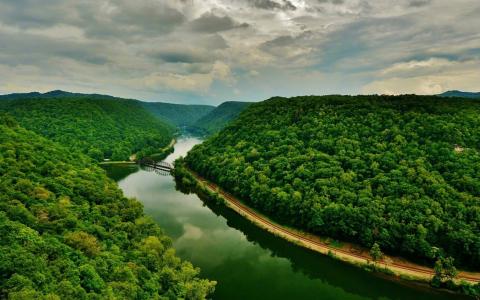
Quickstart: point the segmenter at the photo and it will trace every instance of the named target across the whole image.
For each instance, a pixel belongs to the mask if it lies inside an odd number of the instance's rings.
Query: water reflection
[[[154,218],[173,240],[179,256],[191,261],[202,269],[202,275],[218,281],[218,285],[214,298],[219,299],[451,299],[460,297],[388,280],[354,267],[291,244],[260,229],[227,208],[202,200],[195,194],[184,194],[175,190],[174,178],[161,176],[140,169],[119,181],[120,186],[127,196],[135,197],[143,203],[147,214]],[[189,138],[179,140],[172,155],[166,159],[171,162],[179,156],[184,154],[201,140]]]
[[[139,166],[135,164],[102,164],[101,166],[107,173],[109,177],[118,182],[119,181],[136,172],[139,170]]]

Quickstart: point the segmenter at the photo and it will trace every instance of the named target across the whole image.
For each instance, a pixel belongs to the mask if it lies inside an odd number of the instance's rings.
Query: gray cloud
[[[345,0],[317,0],[317,2],[322,3],[330,3],[336,5],[340,5],[345,3]]]
[[[9,0],[0,2],[0,14],[2,23],[11,24],[22,28],[35,27],[48,27],[64,21],[67,18],[74,18],[74,16],[67,11],[60,0],[48,0],[43,3],[44,5],[41,10],[38,7],[38,2],[34,0],[22,0],[14,1]]]
[[[168,33],[185,22],[185,16],[177,9],[159,1],[149,0],[134,2],[123,0],[112,2],[106,2],[90,0],[76,2],[72,1],[47,0],[42,2],[40,8],[37,0],[20,0],[18,1],[9,1],[0,4],[0,16],[3,23],[24,28],[46,28],[61,24],[82,28],[87,36],[103,38],[107,37],[111,38],[116,37],[127,39],[134,35],[152,36]]]
[[[477,0],[384,0],[380,1],[358,0],[206,0],[202,1],[192,0],[80,0],[0,0],[0,72],[4,75],[0,84],[0,93],[35,90],[70,89],[74,91],[106,93],[122,96],[155,100],[220,102],[225,99],[254,100],[277,94],[287,95],[315,93],[395,92],[397,83],[400,91],[435,91],[446,87],[477,88],[480,57],[480,39],[478,35],[480,4]]]
[[[236,28],[244,28],[248,27],[248,23],[239,23],[234,21],[231,17],[227,16],[220,17],[211,12],[209,12],[204,14],[199,18],[192,21],[191,26],[194,31],[200,32],[213,33],[230,30]]]
[[[199,63],[210,62],[214,60],[214,57],[207,52],[202,50],[195,50],[191,48],[187,48],[177,47],[173,48],[171,47],[168,49],[162,50],[149,54],[151,57],[159,59],[169,63],[188,63],[190,64],[195,63]]]
[[[31,35],[26,35],[20,36],[16,34],[0,33],[0,39],[2,42],[2,46],[0,46],[0,63],[11,65],[41,64],[45,67],[54,67],[49,65],[52,59],[57,57],[65,59],[69,59],[84,63],[101,65],[110,61],[109,55],[113,54],[101,43],[95,42],[85,42],[65,41]]]
[[[409,6],[416,7],[420,7],[425,6],[431,3],[432,0],[410,0],[409,2]]]
[[[271,10],[277,9],[282,10],[296,10],[297,7],[292,3],[288,0],[275,1],[273,0],[248,0],[254,7],[262,9]]]
[[[151,0],[137,2],[125,1],[118,1],[113,5],[101,13],[96,12],[91,10],[102,10],[98,5],[91,5],[82,11],[82,24],[86,25],[85,30],[86,34],[93,37],[117,37],[125,39],[131,38],[132,35],[141,36],[156,36],[165,34],[171,32],[177,27],[185,22],[185,16],[178,10],[160,2]]]

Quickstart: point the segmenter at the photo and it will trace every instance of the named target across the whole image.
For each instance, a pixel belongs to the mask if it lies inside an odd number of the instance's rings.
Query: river
[[[403,299],[462,299],[462,297],[433,290],[427,287],[390,279],[378,274],[369,273],[358,268],[294,245],[259,228],[227,208],[205,202],[194,194],[186,195],[176,190],[172,176],[160,176],[153,172],[147,172],[134,165],[110,165],[105,167],[109,175],[116,180],[126,196],[136,198],[143,203],[145,212],[155,220],[174,241],[174,247],[180,257],[190,261],[202,270],[202,276],[218,282],[213,298],[218,299]],[[184,156],[194,145],[200,143],[199,139],[191,137],[183,137],[178,140],[174,152],[165,160],[171,163],[180,156]]]

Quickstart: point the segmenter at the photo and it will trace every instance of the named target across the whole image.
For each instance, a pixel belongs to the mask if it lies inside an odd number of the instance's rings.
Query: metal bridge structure
[[[137,161],[137,165],[138,164],[144,169],[148,171],[152,171],[160,175],[166,176],[170,175],[173,170],[173,166],[169,163],[164,161],[156,161],[148,157],[145,157]]]

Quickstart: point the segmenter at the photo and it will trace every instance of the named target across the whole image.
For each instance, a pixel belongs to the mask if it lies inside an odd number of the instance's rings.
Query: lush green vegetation
[[[92,164],[91,159],[77,152],[69,150],[17,125],[13,118],[0,117],[0,298],[17,299],[202,299],[213,291],[215,283],[197,278],[199,270],[176,257],[170,241],[153,221],[144,216],[142,206],[137,200],[125,198],[115,183],[106,177],[104,171]]]
[[[413,96],[390,97],[386,96],[337,96],[313,97],[275,98],[251,106],[221,132],[190,151],[185,160],[189,167],[280,222],[287,223],[321,235],[357,243],[369,248],[374,247],[376,253],[384,252],[402,255],[433,264],[438,257],[453,257],[457,266],[479,270],[480,264],[480,103],[474,100]]]
[[[198,120],[210,112],[215,108],[214,106],[204,105],[187,105],[166,103],[154,102],[142,102],[142,105],[155,116],[161,120],[165,120],[171,124],[178,127],[183,126],[190,126]]]
[[[45,94],[32,93],[28,94],[7,95],[0,102],[0,111],[7,112],[16,118],[22,126],[52,140],[60,143],[74,150],[79,150],[98,161],[108,158],[114,160],[128,160],[130,156],[135,153],[139,156],[156,153],[170,143],[175,129],[171,126],[157,119],[141,106],[139,101],[114,98],[108,96],[72,94],[59,91]]]
[[[194,123],[192,127],[195,130],[202,133],[211,134],[215,133],[219,131],[223,128],[231,121],[237,117],[244,110],[253,103],[247,102],[232,102],[225,102],[220,105]]]

